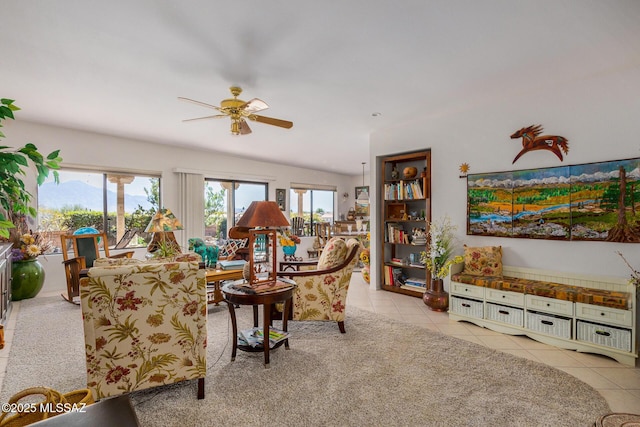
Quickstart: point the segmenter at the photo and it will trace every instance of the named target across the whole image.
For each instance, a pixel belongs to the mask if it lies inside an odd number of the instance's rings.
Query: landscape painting
[[[513,205],[512,172],[493,173],[467,175],[468,209],[468,215],[467,234],[477,235],[511,237],[512,229],[512,219]]]
[[[513,188],[512,237],[518,237],[569,240],[571,227],[569,166],[517,171],[513,171]]]
[[[573,240],[591,240],[623,242],[640,242],[640,214],[638,210],[640,202],[640,158],[571,166],[571,235]]]
[[[467,234],[474,235],[571,240],[584,240],[624,242],[640,242],[640,158],[540,169],[467,175],[468,217]]]

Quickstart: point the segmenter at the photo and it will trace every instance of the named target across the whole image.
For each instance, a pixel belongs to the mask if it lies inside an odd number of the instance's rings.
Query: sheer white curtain
[[[204,175],[200,174],[183,172],[177,172],[178,178],[178,194],[179,204],[176,216],[182,221],[184,229],[179,235],[179,243],[184,249],[188,248],[188,239],[194,237],[204,238]]]

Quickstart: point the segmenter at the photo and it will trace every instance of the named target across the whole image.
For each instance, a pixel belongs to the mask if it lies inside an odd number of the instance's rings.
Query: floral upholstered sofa
[[[94,397],[98,399],[185,380],[198,379],[198,398],[204,398],[204,378],[206,373],[207,317],[205,271],[200,267],[199,258],[183,257],[181,262],[171,260],[167,262],[126,260],[120,263],[111,260],[97,263],[80,282],[80,290],[85,340],[88,388],[92,390]]]

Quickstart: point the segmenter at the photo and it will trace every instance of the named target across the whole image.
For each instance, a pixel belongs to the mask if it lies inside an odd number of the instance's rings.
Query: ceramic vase
[[[293,244],[295,245],[283,246],[283,251],[285,255],[286,256],[290,257],[294,256],[297,248],[297,245]]]
[[[16,301],[35,297],[39,293],[43,286],[45,277],[45,272],[40,262],[36,259],[16,261],[12,262],[12,300]]]
[[[448,307],[449,299],[448,293],[444,291],[443,279],[434,278],[431,281],[429,290],[428,288],[423,296],[423,301],[431,310],[440,312],[447,311]]]

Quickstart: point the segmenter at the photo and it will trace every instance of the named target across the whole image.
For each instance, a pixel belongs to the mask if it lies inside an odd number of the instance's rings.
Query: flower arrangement
[[[432,278],[441,279],[448,275],[451,264],[462,262],[464,259],[461,255],[453,256],[454,246],[454,233],[457,227],[451,223],[449,218],[446,216],[438,221],[433,221],[428,225],[427,238],[429,245],[428,250],[421,252],[421,261],[431,273]]]
[[[639,292],[640,290],[640,271],[634,269],[626,259],[622,253],[618,251],[618,255],[623,259],[626,265],[630,268],[631,272],[630,278],[629,280],[629,284],[636,287]]]
[[[290,231],[285,231],[285,232],[278,235],[278,239],[281,246],[293,246],[300,243],[300,238],[296,235],[290,233]]]
[[[38,233],[33,234],[31,233],[25,233],[20,236],[19,245],[12,249],[12,261],[19,261],[36,259],[39,255],[43,254],[51,248],[51,242],[44,239],[42,235]]]

